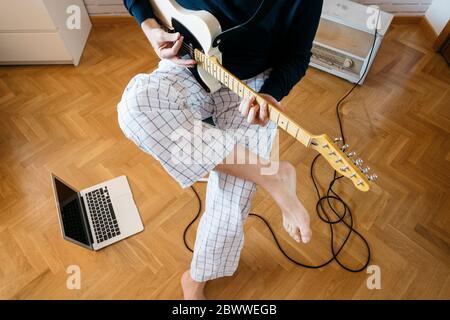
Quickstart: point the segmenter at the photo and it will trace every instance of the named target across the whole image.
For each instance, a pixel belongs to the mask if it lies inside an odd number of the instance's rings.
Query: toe
[[[283,226],[286,231],[290,230],[289,229],[289,225],[285,219],[283,219]]]
[[[288,229],[287,230],[290,236],[293,238],[295,237],[294,229],[292,225],[288,225]]]
[[[292,236],[290,237],[294,237],[295,235],[295,229],[293,225],[291,223],[289,226],[289,234]]]
[[[294,233],[294,238],[297,242],[301,243],[299,242],[302,242],[302,236],[299,228],[295,228]]]
[[[303,228],[301,232],[301,238],[303,243],[305,243],[305,244],[310,242],[312,237],[312,232],[310,228]]]
[[[300,243],[301,241],[300,235],[297,228],[294,225],[290,224],[288,226],[288,232],[289,234],[295,241]]]
[[[302,242],[306,243],[309,242],[310,236],[308,239],[308,233],[305,233],[305,237],[303,237],[303,233],[302,233],[300,228],[296,226],[296,224],[291,223],[290,220],[283,216],[283,226],[286,231],[296,242],[300,243]],[[307,241],[305,242],[305,238]]]

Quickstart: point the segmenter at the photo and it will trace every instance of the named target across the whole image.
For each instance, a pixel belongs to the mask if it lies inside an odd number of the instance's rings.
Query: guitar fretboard
[[[198,65],[200,66],[216,79],[240,97],[245,98],[255,97],[259,105],[265,101],[265,100],[256,92],[228,71],[219,63],[215,57],[209,57],[200,51],[196,49],[194,55]],[[269,104],[270,120],[277,124],[281,128],[308,148],[310,146],[312,139],[312,135],[291,119],[275,106]]]

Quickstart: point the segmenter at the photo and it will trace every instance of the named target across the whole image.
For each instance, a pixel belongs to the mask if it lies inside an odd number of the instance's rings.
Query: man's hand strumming
[[[191,59],[182,59],[178,54],[183,44],[183,37],[178,33],[169,33],[163,30],[156,20],[152,19],[147,19],[140,25],[159,58],[163,59],[167,59],[172,61],[177,64],[184,67],[193,67],[196,65],[196,61]]]

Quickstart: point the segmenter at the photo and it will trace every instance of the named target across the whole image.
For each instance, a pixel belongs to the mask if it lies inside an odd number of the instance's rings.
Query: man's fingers
[[[254,122],[255,118],[255,109],[254,107],[249,110],[247,118],[247,122],[251,124]]]
[[[240,110],[243,116],[244,117],[248,117],[249,113],[249,112],[255,101],[255,98],[253,97],[244,99],[241,104],[241,110]]]
[[[171,52],[171,48],[165,44],[158,48],[160,58],[165,59],[170,59],[174,57]]]
[[[156,52],[161,59],[167,59],[181,66],[189,68],[195,67],[197,63],[194,59],[181,59],[178,54],[183,44],[184,37],[177,33],[170,33],[160,30],[152,35],[153,37],[152,44],[154,47]]]
[[[245,103],[246,105],[247,100],[249,100],[248,98],[244,98],[241,102],[238,108],[238,109],[241,114],[244,106]]]
[[[244,98],[239,106],[239,110],[243,117],[247,118],[248,123],[253,124],[258,124],[262,126],[268,125],[269,117],[269,112],[268,105],[269,104],[265,103],[260,106],[256,104],[256,100],[255,96],[250,98]]]
[[[259,115],[259,106],[254,106],[256,107],[252,107],[249,112],[248,115],[247,119],[248,123],[253,124],[257,124],[259,123],[258,119]]]
[[[196,61],[191,59],[183,59],[177,56],[174,57],[170,59],[170,60],[175,63],[181,66],[189,68],[193,67],[196,65]]]
[[[260,120],[262,123],[267,124],[267,123],[269,119],[269,115],[268,106],[267,102],[264,102],[261,106],[259,114]]]
[[[179,40],[180,38],[180,33],[171,33],[163,32],[161,33],[160,34],[160,40],[163,42],[174,42]]]
[[[182,45],[182,42],[183,38],[181,37],[174,43],[172,47],[168,47],[166,48],[162,47],[162,48],[160,51],[163,58],[169,59],[175,57],[180,49]]]

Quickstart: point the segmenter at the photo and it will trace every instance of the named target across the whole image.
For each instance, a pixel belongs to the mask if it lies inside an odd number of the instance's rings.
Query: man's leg
[[[233,275],[238,266],[239,259],[244,240],[243,228],[250,210],[252,196],[256,190],[256,185],[261,186],[270,193],[282,210],[284,229],[298,242],[308,243],[312,235],[309,214],[296,195],[296,175],[295,168],[287,162],[282,162],[278,164],[279,169],[276,174],[270,175],[262,174],[264,168],[274,164],[257,156],[241,145],[237,145],[233,153],[211,173],[208,184],[206,208],[198,229],[195,250],[190,272],[184,273],[182,281],[185,299],[204,299],[204,289],[206,281]],[[257,164],[242,164],[249,158],[257,159]],[[225,164],[235,160],[239,164]],[[243,155],[247,155],[246,158],[239,158]]]
[[[312,233],[310,229],[310,219],[307,211],[299,200],[296,193],[296,170],[290,163],[283,161],[276,166],[280,169],[275,174],[269,175],[263,174],[263,169],[268,166],[273,166],[273,163],[254,154],[240,145],[237,145],[235,150],[224,163],[217,166],[215,170],[230,175],[246,180],[250,181],[263,188],[268,192],[279,206],[283,214],[283,223],[287,232],[298,242],[308,243],[311,239]],[[245,154],[245,159],[256,159],[256,164],[228,164],[237,159],[238,163],[243,163],[243,159],[238,158]]]
[[[167,172],[183,187],[188,187],[209,173],[223,158],[214,154],[210,162],[195,161],[193,154],[198,149],[202,149],[206,142],[193,138],[197,127],[200,131],[205,129],[202,119],[212,116],[212,99],[197,82],[189,71],[170,62],[163,60],[156,71],[150,74],[140,74],[133,78],[128,85],[118,106],[118,113],[119,125],[126,136],[135,143],[138,147],[158,160]],[[222,145],[219,140],[208,147],[213,150],[220,149]],[[184,155],[189,158],[178,158],[178,151],[182,152],[191,150]],[[232,151],[233,146],[227,147]]]
[[[196,129],[199,125],[202,132],[211,128],[203,124],[200,120],[212,115],[214,103],[210,95],[205,92],[188,71],[163,61],[158,69],[151,74],[142,74],[134,77],[127,87],[118,106],[119,124],[125,135],[144,151],[157,159],[170,175],[179,182],[182,187],[188,187],[213,170],[235,147],[234,141],[224,141],[220,139],[210,139],[204,135],[196,133]],[[192,163],[181,161],[174,161],[173,148],[195,151],[201,151],[203,158],[199,159],[194,158]],[[181,134],[178,141],[174,141],[172,134],[180,129],[183,129],[187,136]]]
[[[198,228],[193,257],[190,271],[184,275],[182,281],[185,298],[189,300],[204,299],[203,289],[206,281],[233,275],[238,265],[240,253],[243,245],[243,226],[250,210],[251,200],[256,188],[254,183],[218,171],[214,171],[210,173],[207,189],[205,211]]]
[[[284,226],[294,239],[300,242],[300,230],[302,231],[303,241],[308,242],[311,235],[309,228],[309,217],[306,211],[296,196],[296,181],[295,170],[287,163],[280,163],[280,169],[276,174],[269,176],[262,174],[267,165],[272,166],[268,160],[273,138],[276,133],[274,124],[269,124],[269,128],[261,134],[262,128],[248,125],[238,111],[239,99],[224,88],[215,97],[215,122],[222,129],[245,130],[244,136],[250,137],[250,143],[238,144],[234,150],[225,161],[217,166],[210,176],[207,191],[205,212],[202,218],[198,229],[195,249],[190,272],[185,273],[182,280],[185,296],[189,299],[203,299],[203,289],[206,281],[226,276],[231,276],[237,268],[244,239],[243,227],[250,211],[251,201],[256,189],[256,183],[269,191],[282,209]],[[257,91],[264,81],[266,76],[261,76],[249,81],[248,84]],[[259,160],[250,164],[245,164],[246,155],[251,155]]]

